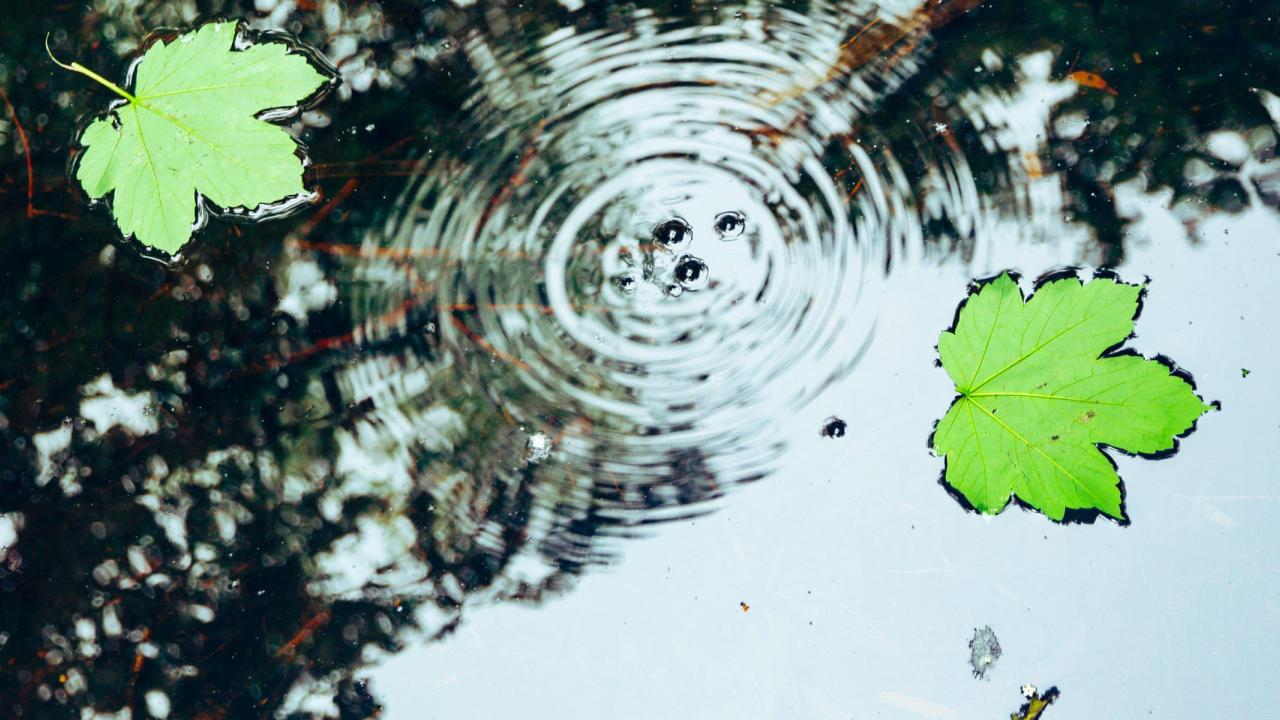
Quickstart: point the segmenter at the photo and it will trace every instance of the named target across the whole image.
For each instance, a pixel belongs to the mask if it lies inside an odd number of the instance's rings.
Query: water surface
[[[1048,717],[1229,717],[1269,706],[1278,631],[1274,467],[1276,442],[1274,361],[1277,210],[1275,3],[1027,3],[923,2],[668,3],[148,2],[103,0],[0,16],[2,270],[0,361],[0,703],[14,717],[423,717],[988,717],[1015,711],[1025,683],[1063,691]],[[942,487],[926,438],[953,395],[933,348],[971,280],[1011,268],[1029,278],[1069,265],[1151,282],[1133,347],[1174,358],[1223,409],[1206,416],[1172,459],[1117,457],[1132,523],[1056,524],[1016,506],[993,518],[967,513]],[[148,259],[68,182],[65,163],[79,117],[106,105],[105,94],[49,64],[42,45],[115,77],[153,28],[188,25],[214,13],[297,35],[336,65],[344,84],[294,126],[309,148],[318,204],[286,221],[212,224],[172,263]],[[970,671],[968,638],[989,624],[1005,652],[981,681]]]

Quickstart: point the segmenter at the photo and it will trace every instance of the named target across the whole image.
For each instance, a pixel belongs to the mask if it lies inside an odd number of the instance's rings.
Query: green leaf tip
[[[1014,277],[1007,273],[980,284],[958,309],[954,328],[943,332],[938,345],[941,362],[959,394],[936,428],[930,444],[946,460],[944,482],[979,513],[997,514],[1014,498],[1059,522],[1072,513],[1098,512],[1126,523],[1120,477],[1101,445],[1150,457],[1173,452],[1177,438],[1188,433],[1208,407],[1196,394],[1190,381],[1159,360],[1149,360],[1119,346],[1132,334],[1144,287],[1101,276],[1085,283],[1073,275],[1044,280],[1030,299],[1025,299]]]
[[[237,48],[238,22],[216,21],[149,45],[136,66],[132,89],[123,88],[79,64],[59,61],[45,43],[51,59],[59,66],[90,78],[125,99],[89,123],[78,140],[83,149],[76,159],[74,175],[89,197],[98,201],[111,194],[111,211],[121,232],[152,248],[175,255],[191,238],[210,208],[264,217],[271,211],[307,196],[298,142],[283,128],[259,117],[267,110],[296,110],[330,81],[310,60],[283,42],[266,41]]]

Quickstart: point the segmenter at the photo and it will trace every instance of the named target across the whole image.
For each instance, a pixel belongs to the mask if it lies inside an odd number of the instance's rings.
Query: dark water
[[[1280,66],[1277,2],[1102,2],[486,3],[96,0],[90,3],[0,9],[0,278],[0,716],[45,718],[472,717],[1008,717],[1026,682],[1063,691],[1045,717],[1232,717],[1274,706],[1280,600],[1274,471],[1280,455],[1275,352],[1280,180],[1275,158]],[[1174,358],[1222,405],[1169,461],[1118,458],[1133,524],[1058,525],[1016,507],[992,519],[967,514],[942,488],[925,440],[952,397],[933,347],[972,278],[1011,268],[1031,277],[1061,266],[1111,267],[1128,280],[1152,280],[1135,347]],[[43,46],[116,78],[148,32],[220,14],[296,34],[339,68],[344,85],[294,127],[308,146],[318,204],[291,219],[256,225],[216,220],[171,264],[148,259],[67,181],[66,162],[80,116],[106,106],[106,93],[49,63]],[[978,681],[970,666],[969,638],[990,625],[1003,653]]]

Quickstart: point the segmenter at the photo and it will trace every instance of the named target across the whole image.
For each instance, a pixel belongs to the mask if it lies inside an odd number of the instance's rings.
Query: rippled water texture
[[[764,5],[718,11],[711,22],[695,25],[639,11],[626,28],[557,30],[528,43],[473,31],[459,49],[474,75],[461,117],[440,129],[385,228],[369,234],[343,274],[351,284],[350,318],[363,343],[395,353],[385,372],[434,363],[525,430],[555,438],[551,456],[562,474],[590,479],[606,512],[715,497],[719,485],[765,476],[781,450],[776,423],[855,367],[875,332],[883,280],[894,268],[956,253],[989,252],[993,243],[1037,241],[1059,231],[1060,199],[1040,181],[1033,136],[1005,123],[1013,100],[924,82],[926,95],[884,107],[918,70],[931,24],[943,18],[920,11],[897,17],[871,4],[816,3],[804,14]],[[381,426],[403,444],[431,420],[422,412],[441,381],[387,384],[363,366],[342,371],[352,404],[376,397],[369,423],[388,411],[404,418]],[[980,155],[984,173],[973,172],[968,154]],[[688,485],[696,497],[666,497]]]

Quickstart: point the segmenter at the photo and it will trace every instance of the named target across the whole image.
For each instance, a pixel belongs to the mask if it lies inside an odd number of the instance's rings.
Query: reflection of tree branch
[[[1177,199],[1191,196],[1225,210],[1233,209],[1229,197],[1215,198],[1210,189],[1191,186],[1182,175],[1187,152],[1202,145],[1206,133],[1218,129],[1247,129],[1270,126],[1270,119],[1249,89],[1280,87],[1280,68],[1268,55],[1273,33],[1268,24],[1247,3],[1193,0],[1179,4],[1176,13],[1158,2],[1094,3],[1087,8],[1068,9],[1051,2],[991,3],[939,33],[932,68],[973,67],[988,48],[1011,58],[1046,49],[1056,53],[1058,76],[1083,73],[1105,80],[1116,97],[1100,92],[1083,92],[1054,108],[1054,119],[1080,114],[1089,124],[1080,138],[1053,138],[1049,146],[1081,218],[1093,228],[1104,249],[1104,264],[1115,264],[1123,259],[1124,220],[1116,214],[1113,186],[1142,175],[1150,188],[1172,188]],[[981,82],[1004,87],[1005,78],[988,75]],[[1170,37],[1187,38],[1180,43],[1168,43]]]

